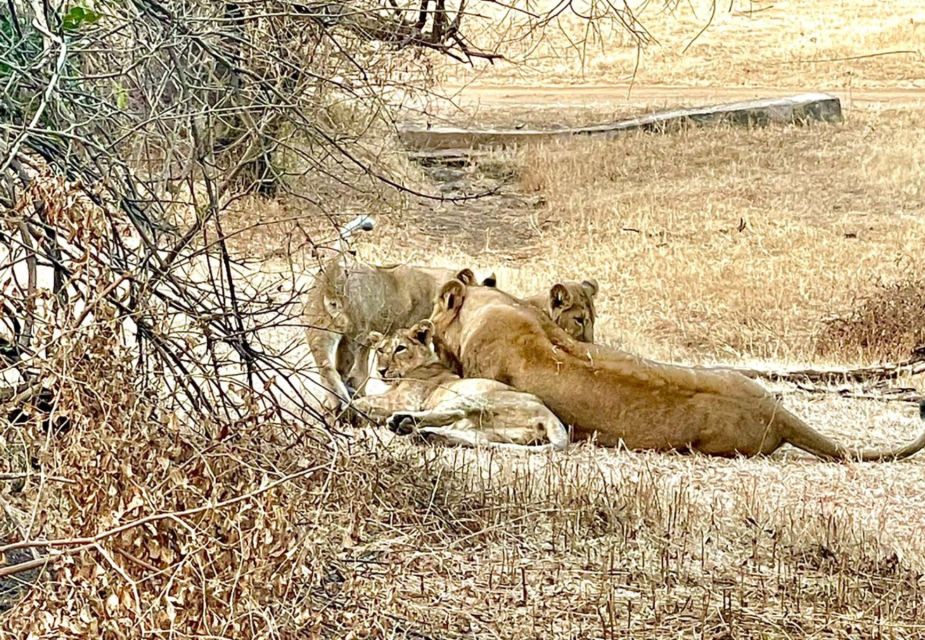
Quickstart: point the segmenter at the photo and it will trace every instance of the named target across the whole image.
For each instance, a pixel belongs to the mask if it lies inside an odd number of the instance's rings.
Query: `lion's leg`
[[[356,390],[360,391],[364,389],[369,381],[369,362],[370,352],[369,348],[354,341],[351,345],[351,350],[353,353],[353,366],[350,367],[350,373],[347,374],[347,378]]]
[[[326,393],[323,403],[326,408],[332,411],[337,411],[350,397],[349,390],[337,370],[338,352],[343,336],[335,331],[312,327],[307,329],[309,347],[311,351],[320,376],[322,385]]]
[[[440,427],[450,425],[466,418],[467,412],[461,408],[451,407],[452,408],[420,411],[397,411],[388,418],[387,425],[394,432],[405,435],[425,427]]]
[[[492,444],[484,434],[472,428],[472,423],[467,418],[448,426],[432,427],[423,427],[413,432],[421,438],[431,442],[436,441],[441,444],[472,447],[484,447]]]
[[[354,399],[351,404],[354,409],[363,414],[373,421],[381,424],[394,415],[408,415],[397,413],[409,409],[409,403],[413,403],[401,389],[392,389],[383,393]],[[417,408],[412,406],[411,409]]]
[[[357,344],[346,336],[342,336],[340,341],[336,350],[336,364],[335,368],[338,374],[345,384],[349,392],[351,397],[356,395],[357,390],[361,388],[351,374],[355,366],[355,359],[358,353],[358,348]]]
[[[415,433],[420,437],[429,441],[438,440],[441,444],[479,448],[486,448],[534,453],[558,449],[552,444],[533,445],[519,444],[507,442],[497,442],[493,440],[484,432],[480,431],[472,420],[466,418],[450,425],[438,427],[425,427],[418,429]]]

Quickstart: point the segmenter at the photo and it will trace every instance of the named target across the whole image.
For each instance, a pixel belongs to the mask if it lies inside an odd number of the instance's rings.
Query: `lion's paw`
[[[415,423],[414,419],[410,414],[404,413],[393,413],[388,419],[386,425],[391,431],[399,435],[409,435],[415,431]]]

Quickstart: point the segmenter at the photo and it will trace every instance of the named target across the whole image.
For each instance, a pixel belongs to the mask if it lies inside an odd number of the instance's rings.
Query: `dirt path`
[[[463,107],[475,104],[493,107],[513,107],[526,105],[576,107],[600,106],[605,104],[621,106],[690,103],[702,104],[779,96],[811,91],[830,93],[840,98],[845,108],[883,105],[895,108],[925,108],[925,88],[895,88],[850,90],[819,87],[788,88],[770,87],[693,87],[662,85],[628,85],[524,86],[509,86],[485,84],[447,85],[443,88]]]

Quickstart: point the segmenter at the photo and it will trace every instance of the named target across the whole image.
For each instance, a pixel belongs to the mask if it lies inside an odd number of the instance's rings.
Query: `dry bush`
[[[0,217],[4,239],[0,275],[5,326],[0,415],[6,416],[2,503],[9,525],[0,550],[14,567],[2,569],[6,587],[22,573],[40,581],[0,622],[13,638],[27,635],[132,637],[151,629],[246,631],[250,624],[237,617],[240,608],[267,616],[284,586],[271,578],[289,576],[304,556],[286,553],[297,541],[283,535],[295,518],[289,504],[273,502],[297,478],[311,485],[336,457],[330,435],[312,411],[298,373],[285,367],[279,353],[264,346],[258,332],[281,321],[266,320],[290,305],[268,297],[265,287],[236,277],[239,268],[213,250],[199,254],[147,245],[144,239],[145,224],[77,180],[66,180],[28,153],[15,155],[17,202]],[[248,545],[260,543],[262,553],[252,554]]]
[[[827,321],[825,326],[817,337],[817,353],[827,357],[839,356],[864,360],[906,360],[915,352],[925,350],[925,280],[917,279],[887,284],[882,284],[853,305],[853,309],[844,316]]]

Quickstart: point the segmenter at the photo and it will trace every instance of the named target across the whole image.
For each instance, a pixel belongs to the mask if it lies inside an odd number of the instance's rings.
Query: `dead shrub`
[[[925,347],[925,278],[915,278],[910,280],[878,285],[873,292],[860,299],[847,315],[828,320],[816,338],[816,352],[826,357],[855,358],[862,360],[904,360]]]

